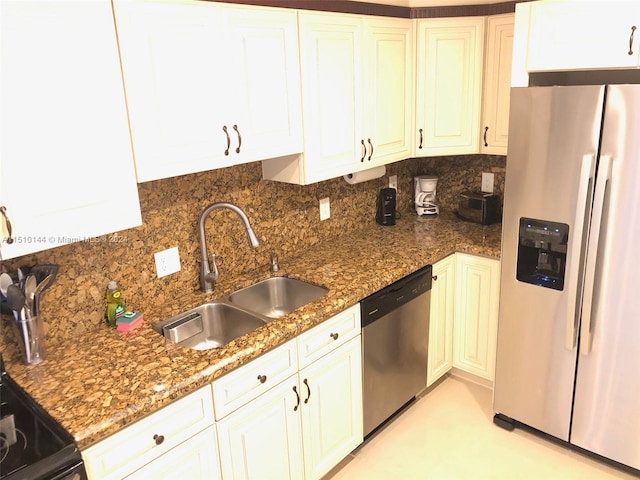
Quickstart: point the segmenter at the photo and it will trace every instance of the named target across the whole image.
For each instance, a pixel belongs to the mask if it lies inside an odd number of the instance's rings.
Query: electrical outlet
[[[389,188],[392,188],[397,190],[397,175],[393,175],[389,176]]]
[[[320,214],[320,221],[325,220],[330,218],[330,200],[328,197],[319,200]]]
[[[178,247],[174,247],[169,249],[155,253],[154,255],[157,273],[157,277],[161,278],[170,274],[180,271],[181,269]]]
[[[494,175],[493,173],[489,173],[483,172],[482,175],[481,191],[487,193],[493,193],[494,187]]]

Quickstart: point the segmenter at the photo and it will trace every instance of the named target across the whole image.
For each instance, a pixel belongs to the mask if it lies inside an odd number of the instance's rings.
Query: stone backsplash
[[[271,253],[277,253],[281,262],[302,251],[375,221],[376,197],[379,190],[387,186],[389,175],[398,175],[397,209],[403,215],[413,214],[413,176],[420,174],[438,175],[437,203],[444,209],[455,210],[458,193],[467,190],[480,189],[482,171],[495,172],[495,192],[503,194],[506,157],[471,155],[407,160],[387,166],[387,175],[379,179],[355,185],[348,184],[341,178],[306,186],[300,186],[262,180],[260,162],[146,183],[138,185],[144,225],[107,236],[100,241],[72,244],[2,262],[1,269],[13,274],[18,266],[52,263],[61,265],[56,282],[43,296],[40,315],[44,320],[48,346],[96,328],[107,328],[103,322],[105,288],[109,280],[117,280],[130,310],[155,311],[167,304],[179,304],[181,294],[199,290],[200,249],[197,234],[197,225],[200,214],[212,202],[231,202],[245,211],[261,244],[256,250],[250,248],[242,225],[236,214],[226,209],[216,210],[210,214],[205,224],[209,255],[220,255],[220,275],[228,278],[259,269],[267,271]],[[156,274],[154,252],[178,246],[182,271],[159,279]],[[0,350],[6,345],[15,344],[10,315],[3,314],[1,320]],[[319,199],[330,197],[331,219],[319,221]]]

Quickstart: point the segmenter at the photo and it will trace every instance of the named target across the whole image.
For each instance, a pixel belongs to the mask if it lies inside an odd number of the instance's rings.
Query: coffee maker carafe
[[[438,178],[434,176],[424,175],[414,177],[414,202],[416,211],[418,215],[435,215],[439,213],[439,208],[435,203],[436,193],[436,189]]]

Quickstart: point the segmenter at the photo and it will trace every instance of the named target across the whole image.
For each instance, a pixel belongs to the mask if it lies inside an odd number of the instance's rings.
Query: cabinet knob
[[[7,214],[6,211],[6,207],[4,206],[0,206],[0,212],[6,225],[8,236],[5,240],[7,244],[11,244],[15,241],[12,237],[12,227]]]
[[[337,340],[339,336],[339,334],[337,333],[330,333],[330,337],[334,340]]]
[[[157,446],[163,443],[165,439],[166,438],[162,435],[155,434],[153,437],[154,440]]]
[[[432,276],[432,280],[435,281],[439,280],[438,279],[438,277],[439,276],[436,275]]]
[[[267,379],[267,376],[265,375],[258,375],[257,379],[259,380],[261,384],[265,383]]]
[[[633,55],[633,46],[634,36],[636,28],[636,26],[632,26],[631,28],[631,32],[629,40],[629,50],[628,55]]]

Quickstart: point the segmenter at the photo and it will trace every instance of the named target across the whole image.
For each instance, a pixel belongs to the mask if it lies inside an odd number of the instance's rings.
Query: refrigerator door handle
[[[593,295],[595,280],[595,275],[602,219],[604,207],[606,188],[611,178],[612,164],[612,158],[609,156],[601,156],[598,169],[594,198],[591,224],[586,261],[584,291],[582,302],[582,320],[580,330],[580,351],[582,355],[589,355],[592,345],[592,317]]]
[[[566,325],[565,347],[569,350],[573,350],[577,344],[577,338],[579,318],[578,300],[580,272],[581,268],[580,261],[582,244],[585,233],[585,220],[590,201],[589,194],[589,182],[593,179],[595,172],[595,155],[587,154],[583,156],[581,165],[577,205],[574,223],[574,230],[571,243],[572,259],[568,277],[568,303]]]

